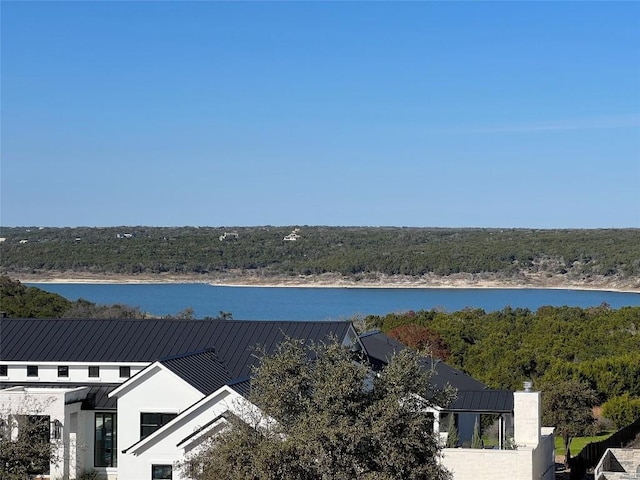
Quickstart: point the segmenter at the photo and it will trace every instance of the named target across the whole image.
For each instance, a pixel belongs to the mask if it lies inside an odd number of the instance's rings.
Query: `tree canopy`
[[[543,424],[555,426],[555,433],[563,438],[565,453],[565,464],[568,464],[570,456],[570,444],[573,437],[579,436],[589,433],[589,429],[595,422],[592,409],[597,403],[596,393],[585,383],[574,380],[567,380],[562,382],[556,382],[545,385],[542,392],[543,414]]]
[[[408,344],[414,344],[428,338],[442,356],[448,355],[446,361],[493,388],[504,389],[519,389],[524,380],[533,380],[535,384],[551,383],[574,379],[586,383],[596,391],[599,403],[626,392],[635,397],[640,397],[640,319],[640,307],[625,307],[615,310],[605,304],[592,308],[544,306],[534,311],[527,309],[506,307],[501,311],[486,312],[481,309],[469,309],[452,312],[435,310],[398,313],[365,317],[365,323],[371,328],[378,328]]]
[[[34,287],[28,287],[4,275],[0,275],[0,310],[3,314],[13,318],[55,318],[60,317],[71,308],[72,302],[59,295],[47,292]]]
[[[0,275],[0,312],[11,318],[127,318],[131,319],[138,318],[145,318],[146,314],[138,308],[120,304],[108,305],[99,305],[84,299],[79,299],[73,302],[57,294],[44,291],[36,287],[25,286],[20,282],[12,279],[5,275]]]
[[[195,480],[253,480],[288,479],[383,480],[400,479],[447,480],[451,475],[439,464],[440,444],[433,431],[433,418],[427,408],[436,404],[446,406],[453,396],[451,391],[434,391],[429,381],[431,373],[422,368],[417,354],[408,349],[399,352],[379,375],[373,375],[366,365],[354,357],[354,353],[336,343],[306,346],[291,340],[283,343],[273,356],[264,356],[251,381],[250,401],[260,408],[261,414],[276,422],[260,422],[265,418],[241,419],[232,417],[226,430],[209,440],[206,446],[188,459],[183,469]]]

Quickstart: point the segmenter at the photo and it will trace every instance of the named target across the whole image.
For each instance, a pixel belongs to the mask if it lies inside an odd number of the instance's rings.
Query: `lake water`
[[[605,302],[616,308],[627,306],[640,306],[640,294],[594,291],[532,289],[493,289],[355,288],[236,287],[214,286],[203,284],[46,284],[28,283],[47,291],[57,293],[71,300],[82,298],[100,304],[110,304],[119,303],[138,307],[142,310],[158,316],[178,313],[188,307],[194,308],[196,317],[217,316],[220,311],[231,312],[236,320],[311,320],[344,319],[352,316],[373,314],[382,315],[392,312],[438,308],[448,311],[456,311],[468,307],[481,308],[487,311],[501,310],[506,306],[527,308],[534,310],[544,305],[589,307],[599,305]]]

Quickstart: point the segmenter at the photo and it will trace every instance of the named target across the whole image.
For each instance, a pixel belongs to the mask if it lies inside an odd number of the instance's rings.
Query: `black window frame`
[[[122,378],[130,378],[131,376],[131,367],[129,366],[120,366],[119,369],[119,377]]]
[[[89,366],[88,369],[88,377],[93,378],[99,378],[100,376],[100,367],[98,366]]]
[[[96,412],[94,418],[94,467],[117,467],[117,413],[111,412]],[[110,427],[106,427],[108,418],[110,421]],[[99,428],[98,426],[98,420],[101,420]]]
[[[68,378],[69,376],[69,367],[64,365],[59,365],[57,368],[57,376],[60,378]]]
[[[164,426],[176,417],[177,417],[177,413],[160,412],[140,412],[140,439],[145,438]]]
[[[169,464],[151,464],[151,480],[173,480],[173,465]],[[166,469],[169,468],[169,476],[163,475],[155,469]]]
[[[7,377],[8,375],[8,365],[4,364],[0,364],[0,377]]]
[[[37,377],[39,376],[39,372],[38,365],[28,365],[27,368],[27,377]]]

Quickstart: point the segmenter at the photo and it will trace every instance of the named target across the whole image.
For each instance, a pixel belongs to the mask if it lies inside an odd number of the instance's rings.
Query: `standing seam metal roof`
[[[440,389],[444,388],[447,383],[460,391],[474,391],[486,389],[486,385],[461,371],[441,361],[428,358],[423,358],[424,369],[435,369],[435,375],[430,379],[436,388]],[[374,367],[381,367],[387,364],[391,359],[393,355],[406,347],[401,343],[385,335],[378,331],[374,331],[363,334],[359,337],[364,348]]]
[[[500,413],[508,413],[513,411],[514,404],[513,401],[513,392],[509,390],[488,390],[479,391],[466,391],[458,390],[456,399],[447,411],[483,413],[481,412]]]
[[[229,383],[231,379],[229,373],[215,353],[212,348],[204,351],[171,358],[159,361],[160,363],[187,382],[196,388],[202,393],[207,396],[216,391],[223,386]]]
[[[234,379],[250,373],[250,366],[256,361],[252,356],[257,344],[270,351],[287,336],[308,341],[322,341],[334,336],[340,339],[346,337],[351,322],[343,321],[314,322],[183,320],[119,320],[67,319],[15,319],[1,318],[0,323],[0,361],[27,362],[150,362],[166,357],[213,348]]]

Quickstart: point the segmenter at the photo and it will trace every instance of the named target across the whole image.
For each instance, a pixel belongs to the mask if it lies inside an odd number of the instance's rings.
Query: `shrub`
[[[628,392],[624,394],[613,398],[603,404],[602,412],[605,417],[611,420],[616,428],[619,429],[633,422],[640,417],[640,398],[636,397],[631,397]]]

